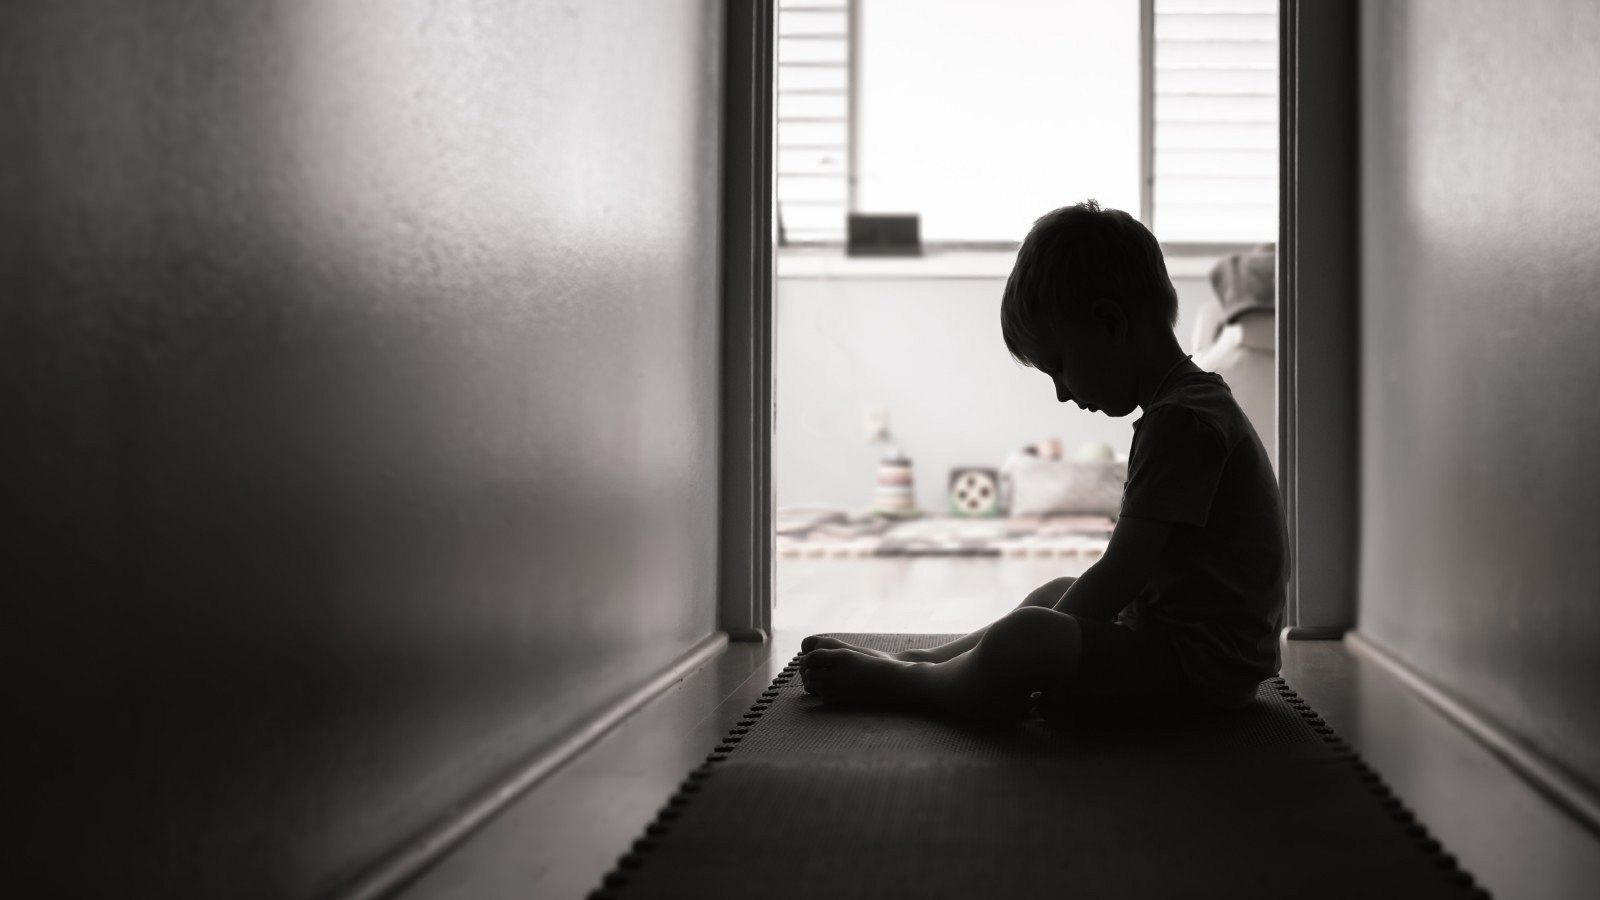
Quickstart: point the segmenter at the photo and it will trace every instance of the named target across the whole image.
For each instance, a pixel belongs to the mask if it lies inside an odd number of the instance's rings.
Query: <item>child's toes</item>
[[[808,652],[819,649],[841,649],[850,647],[846,643],[836,638],[824,635],[812,635],[802,640],[802,651]]]
[[[816,694],[820,693],[822,683],[825,679],[820,674],[814,673],[802,672],[801,680],[805,693]]]

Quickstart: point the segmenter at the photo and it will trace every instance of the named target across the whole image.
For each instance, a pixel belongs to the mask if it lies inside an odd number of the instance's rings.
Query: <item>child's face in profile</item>
[[[1044,370],[1053,380],[1059,402],[1075,402],[1080,408],[1122,418],[1137,407],[1136,384],[1130,365],[1128,322],[1119,305],[1106,301],[1096,301],[1089,309],[1077,314],[1069,314],[1061,344],[1061,354],[1054,370]]]

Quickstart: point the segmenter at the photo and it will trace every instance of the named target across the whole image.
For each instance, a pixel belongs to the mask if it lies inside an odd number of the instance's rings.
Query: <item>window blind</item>
[[[1277,0],[1153,0],[1153,107],[1151,179],[1152,229],[1163,242],[1263,242],[1276,240],[1278,204],[1278,43]]]
[[[1278,203],[1277,100],[1278,25],[1276,0],[1149,0],[1152,4],[1150,52],[1150,225],[1163,242],[1260,242],[1276,240]],[[850,208],[853,149],[857,136],[852,133],[853,0],[778,0],[775,169],[775,197],[784,239],[790,244],[835,244],[843,242],[846,213]]]
[[[789,244],[843,243],[849,196],[851,144],[850,121],[850,33],[852,18],[849,0],[781,0],[777,8],[777,40],[775,169],[776,173],[775,196],[782,237]]]

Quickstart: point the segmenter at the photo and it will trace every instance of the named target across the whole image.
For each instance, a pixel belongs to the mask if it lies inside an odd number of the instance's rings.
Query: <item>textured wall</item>
[[[1595,785],[1600,781],[1600,473],[1600,406],[1600,166],[1600,7],[1588,2],[1438,2],[1368,3],[1363,6],[1363,164],[1361,629],[1453,695],[1502,724]]]
[[[606,700],[632,687],[713,629],[715,584],[717,243],[720,4],[712,1],[562,3],[542,0],[245,2],[12,2],[0,6],[0,451],[7,544],[6,690],[24,751],[30,836],[12,852],[41,863],[63,849],[70,864],[42,867],[57,887],[125,896],[306,896],[335,885]]]

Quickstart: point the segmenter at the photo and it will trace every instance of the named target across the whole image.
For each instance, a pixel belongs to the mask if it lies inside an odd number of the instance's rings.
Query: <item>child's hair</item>
[[[1162,320],[1170,328],[1177,323],[1177,299],[1157,239],[1140,222],[1122,210],[1102,209],[1093,199],[1051,211],[1037,219],[1021,246],[1003,294],[1001,316],[1003,338],[1014,360],[1031,367],[1054,368],[1057,364],[1066,303],[1082,303],[1099,296],[1116,298],[1149,325]]]

